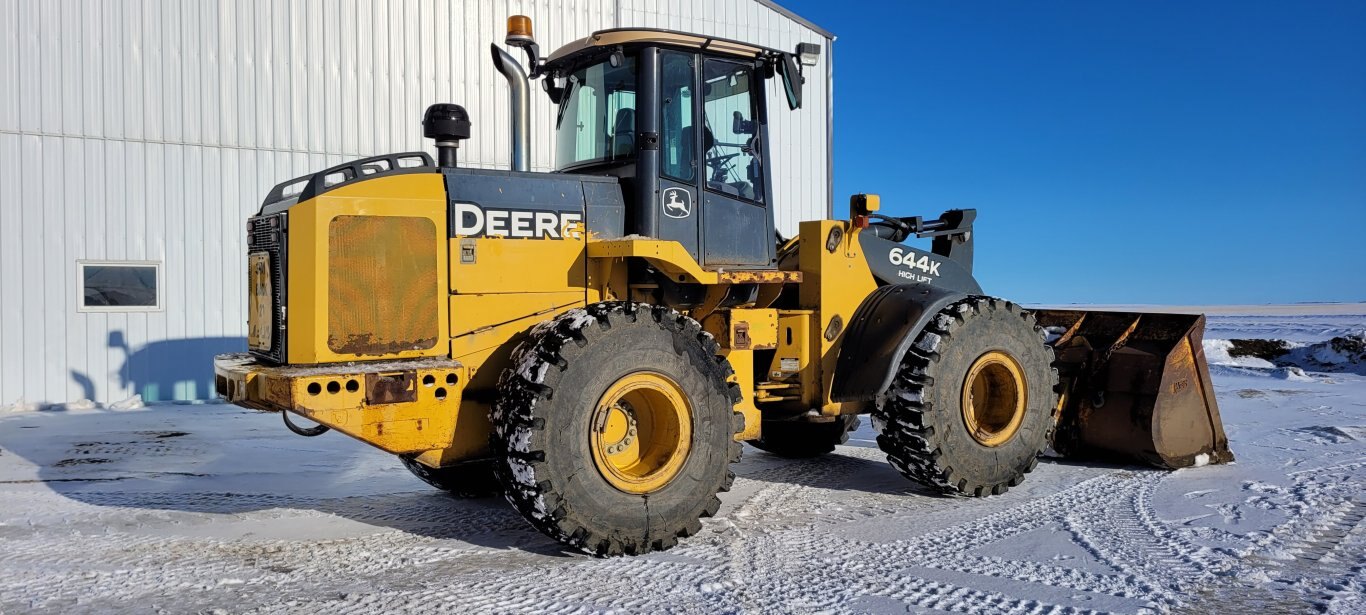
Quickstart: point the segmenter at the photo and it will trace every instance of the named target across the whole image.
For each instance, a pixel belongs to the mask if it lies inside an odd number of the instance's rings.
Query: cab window
[[[601,163],[633,160],[635,147],[636,65],[634,57],[627,56],[619,67],[614,67],[606,61],[577,69],[567,77],[565,95],[559,109],[556,126],[556,168],[561,170]]]
[[[681,182],[692,183],[696,181],[696,135],[695,131],[693,86],[694,76],[694,55],[665,50],[661,55],[661,90],[660,94],[661,116],[661,169],[663,175]]]
[[[758,85],[751,65],[716,59],[705,59],[703,67],[703,89],[704,127],[702,147],[706,178],[705,185],[710,190],[736,198],[759,203],[765,200],[763,174],[759,145],[758,101],[754,91]]]

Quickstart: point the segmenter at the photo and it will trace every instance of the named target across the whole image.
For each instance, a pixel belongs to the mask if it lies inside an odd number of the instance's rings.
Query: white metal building
[[[790,236],[800,220],[824,217],[830,205],[831,35],[769,0],[68,0],[0,0],[0,403],[89,400],[108,403],[141,394],[146,401],[206,398],[212,394],[212,354],[245,349],[245,222],[273,184],[350,159],[382,153],[431,149],[421,137],[420,115],[431,102],[460,102],[474,118],[473,137],[461,151],[461,165],[505,169],[509,155],[507,85],[489,60],[488,43],[501,42],[508,15],[530,14],[544,54],[601,28],[636,26],[699,32],[790,51],[800,42],[819,43],[824,53],[806,84],[803,110],[788,112],[772,89],[773,183],[778,228]],[[125,273],[156,289],[145,309],[86,307],[85,281]],[[553,153],[551,102],[537,91],[533,99],[532,170],[550,170]]]

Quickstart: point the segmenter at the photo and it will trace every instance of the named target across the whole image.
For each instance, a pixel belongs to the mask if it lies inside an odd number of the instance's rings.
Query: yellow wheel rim
[[[969,434],[979,443],[988,447],[1000,446],[1013,437],[1022,423],[1027,405],[1027,382],[1019,363],[1012,357],[1004,352],[992,351],[981,356],[973,363],[964,382],[961,403],[964,421]]]
[[[624,376],[611,385],[596,404],[590,425],[590,447],[595,465],[603,477],[616,488],[627,493],[640,494],[651,493],[665,486],[679,473],[690,451],[692,431],[692,411],[687,398],[678,384],[668,377],[656,372],[642,371]]]

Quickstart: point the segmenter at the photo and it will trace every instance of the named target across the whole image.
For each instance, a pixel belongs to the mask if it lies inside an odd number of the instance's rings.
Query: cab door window
[[[664,176],[685,183],[694,183],[696,179],[697,140],[695,131],[693,86],[695,65],[693,55],[665,50],[661,55],[661,90],[660,95],[661,115],[660,119],[661,135],[661,171]]]
[[[759,150],[761,139],[758,117],[758,102],[755,92],[758,83],[751,65],[716,59],[705,59],[703,67],[703,91],[704,125],[702,146],[706,187],[710,190],[735,198],[760,203],[765,201],[762,161]]]

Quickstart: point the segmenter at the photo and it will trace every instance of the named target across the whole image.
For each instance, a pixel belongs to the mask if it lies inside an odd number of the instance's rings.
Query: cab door
[[[752,62],[703,56],[700,77],[701,142],[698,168],[702,206],[701,261],[706,266],[739,266],[761,268],[774,267],[776,250],[773,218],[769,201],[765,150],[767,134],[764,113],[763,81]]]
[[[775,244],[773,218],[767,195],[769,187],[763,154],[766,136],[761,75],[756,72],[753,62],[709,57],[676,50],[659,51],[658,129],[660,135],[657,190],[653,205],[658,208],[658,238],[680,241],[703,266],[761,268],[775,267]]]
[[[679,241],[701,264],[700,242],[701,213],[698,209],[701,177],[698,168],[698,148],[701,141],[697,120],[700,104],[695,95],[697,75],[696,54],[662,49],[659,55],[659,130],[660,134],[658,191],[654,206],[658,207],[659,238]]]

